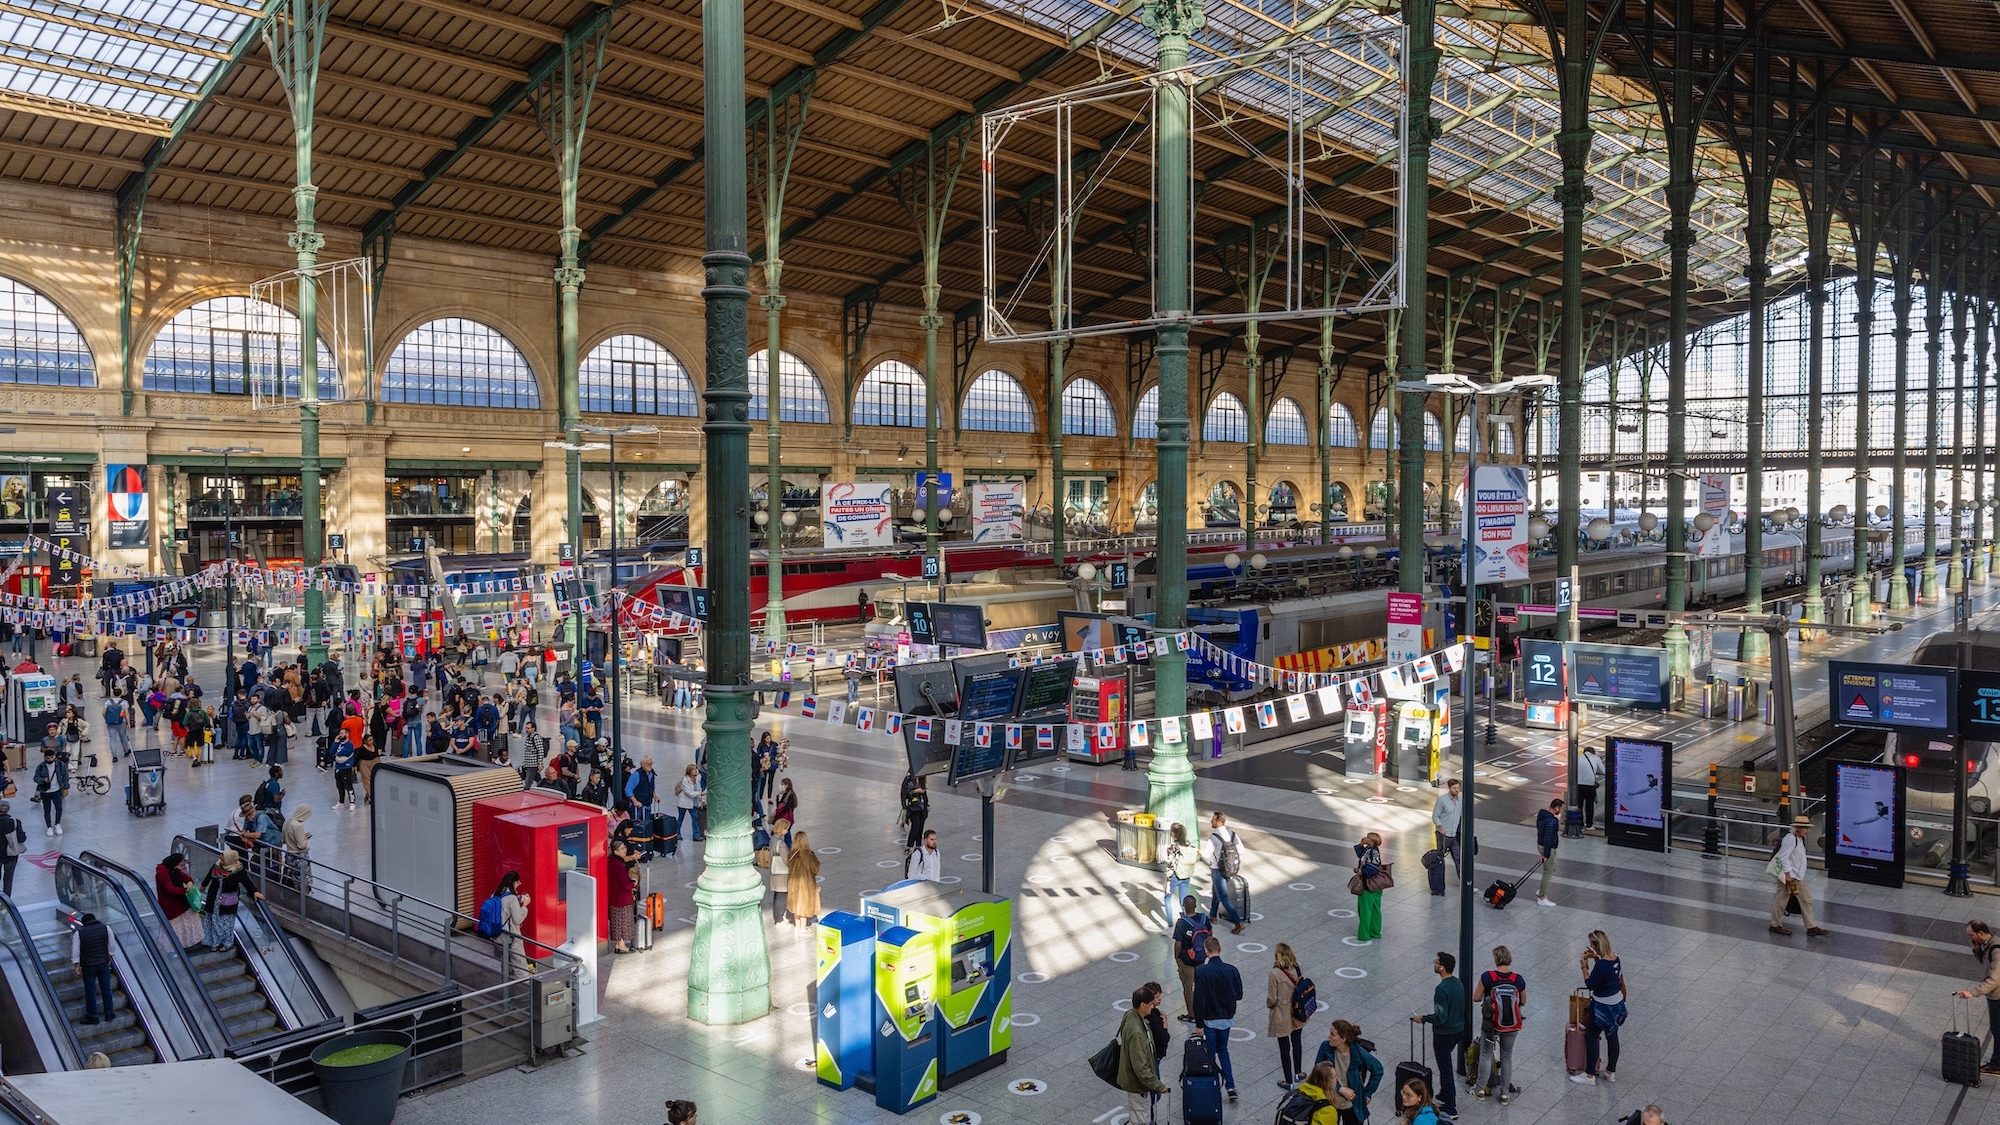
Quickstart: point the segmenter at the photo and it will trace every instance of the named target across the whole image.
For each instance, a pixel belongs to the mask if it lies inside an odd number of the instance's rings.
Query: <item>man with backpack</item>
[[[1433,991],[1433,1013],[1413,1015],[1411,1021],[1430,1025],[1434,1050],[1438,1061],[1438,1101],[1448,1116],[1457,1116],[1456,1085],[1453,1075],[1466,1034],[1467,1006],[1463,985],[1455,975],[1456,958],[1448,952],[1438,952],[1434,958],[1433,971],[1440,978]]]
[[[1242,980],[1236,968],[1223,961],[1220,940],[1211,935],[1205,940],[1206,958],[1195,971],[1194,1020],[1205,1030],[1211,1051],[1219,1068],[1229,1101],[1234,1103],[1238,1097],[1234,1082],[1229,1046],[1237,1006],[1243,997]]]
[[[103,713],[110,743],[120,757],[129,757],[132,750],[130,735],[130,710],[127,702],[122,696],[113,696],[106,699]]]
[[[1212,814],[1211,835],[1203,844],[1203,857],[1211,871],[1212,897],[1210,915],[1220,915],[1225,910],[1234,924],[1232,934],[1241,934],[1246,923],[1241,908],[1247,908],[1247,900],[1238,907],[1237,898],[1247,899],[1246,887],[1241,878],[1241,838],[1226,826],[1226,816],[1219,811]]]
[[[11,803],[0,799],[0,892],[11,898],[14,892],[13,887],[17,865],[20,857],[25,852],[26,838],[25,828],[22,823],[10,815]]]
[[[1207,958],[1206,945],[1211,934],[1209,917],[1200,912],[1198,901],[1192,894],[1183,897],[1181,917],[1176,923],[1172,936],[1174,944],[1174,961],[1182,986],[1186,1013],[1179,1018],[1184,1022],[1194,1022],[1195,971]]]
[[[1148,1022],[1161,997],[1146,986],[1133,992],[1131,1008],[1122,1017],[1118,1038],[1120,1049],[1116,1086],[1126,1093],[1129,1125],[1140,1125],[1154,1121],[1154,1106],[1159,1096],[1170,1089],[1159,1077],[1152,1030]]]
[[[1492,951],[1495,968],[1481,974],[1475,982],[1472,998],[1474,1003],[1480,1005],[1482,1028],[1479,1075],[1469,1076],[1474,1096],[1482,1100],[1492,1095],[1497,1084],[1500,1104],[1508,1104],[1511,1094],[1520,1091],[1511,1081],[1511,1052],[1516,1037],[1525,1023],[1526,980],[1511,969],[1511,951],[1505,946],[1497,946]]]

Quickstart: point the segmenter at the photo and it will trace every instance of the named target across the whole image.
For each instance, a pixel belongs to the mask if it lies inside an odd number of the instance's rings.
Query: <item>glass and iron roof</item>
[[[193,101],[212,72],[229,58],[233,47],[260,12],[246,5],[203,0],[5,0],[0,5],[0,88],[12,93],[157,121],[166,127]]]

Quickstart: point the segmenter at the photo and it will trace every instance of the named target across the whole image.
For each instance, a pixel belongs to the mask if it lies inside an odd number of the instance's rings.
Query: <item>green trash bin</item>
[[[340,1036],[316,1048],[310,1057],[319,1080],[324,1114],[343,1125],[388,1125],[394,1118],[408,1062],[412,1054],[413,1036],[406,1032],[387,1030],[370,1030]]]

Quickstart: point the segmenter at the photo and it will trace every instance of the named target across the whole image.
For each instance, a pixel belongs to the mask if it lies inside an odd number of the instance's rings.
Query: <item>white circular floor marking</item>
[[[1356,947],[1366,947],[1375,943],[1372,940],[1366,941],[1353,936],[1346,936],[1341,939],[1344,944]]]
[[[1041,1021],[1041,1017],[1037,1014],[1016,1012],[1010,1017],[1013,1027],[1030,1027],[1038,1025]]]
[[[812,1006],[808,1003],[801,1002],[790,1005],[787,1009],[788,1014],[797,1015],[808,1015],[812,1013]]]
[[[959,876],[942,876],[938,881],[944,884],[957,884],[963,881]]]
[[[1229,1038],[1234,1042],[1246,1041],[1255,1038],[1255,1032],[1248,1028],[1242,1027],[1232,1027]]]
[[[1053,881],[1053,876],[1037,874],[1026,877],[1029,883],[1039,885],[1046,884]]]
[[[1335,971],[1335,975],[1343,979],[1355,980],[1364,978],[1368,975],[1366,971],[1357,967],[1339,967]]]
[[[1295,891],[1308,892],[1312,891],[1316,889],[1314,884],[1302,882],[1295,882],[1288,884],[1288,888]]]
[[[795,1069],[804,1072],[816,1072],[816,1061],[810,1057],[803,1057],[796,1060],[793,1065]]]
[[[883,861],[878,861],[876,865],[879,868],[895,868],[901,866],[897,861],[885,860]]]
[[[820,855],[839,854],[843,851],[839,846],[829,846],[816,849]]]
[[[961,860],[965,862],[980,862],[984,857],[978,853],[961,854]]]
[[[1050,843],[1065,844],[1072,842],[1072,837],[1068,835],[1055,835],[1048,838]]]
[[[1405,793],[1416,792],[1418,788],[1411,786],[1398,786],[1396,791]]]
[[[1352,910],[1338,908],[1327,910],[1328,917],[1341,918],[1354,918],[1356,913]]]
[[[1262,943],[1248,942],[1246,943],[1239,943],[1236,947],[1238,952],[1249,954],[1263,953],[1268,951],[1268,947]]]
[[[1389,798],[1382,796],[1371,796],[1365,799],[1370,803],[1375,803],[1386,804],[1391,803]]]
[[[1118,951],[1109,955],[1108,959],[1115,963],[1129,963],[1138,960],[1139,956],[1137,953],[1129,951]]]
[[[1041,983],[1046,982],[1049,978],[1047,973],[1036,971],[1031,971],[1020,974],[1016,979],[1022,983]]]
[[[1317,787],[1310,790],[1317,795],[1332,795],[1335,791],[1329,788]]]

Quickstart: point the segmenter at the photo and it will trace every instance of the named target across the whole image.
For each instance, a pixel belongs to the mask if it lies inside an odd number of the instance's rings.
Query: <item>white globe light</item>
[[[1227,568],[1233,570],[1237,569],[1241,565],[1242,559],[1238,554],[1232,552],[1225,555],[1223,562]]]
[[[1947,506],[1947,502],[1943,500],[1939,500],[1935,502],[1934,506],[1937,510],[1941,511],[1945,510]]]
[[[1849,513],[1847,506],[1843,504],[1837,505],[1828,513],[1829,517],[1836,522],[1845,520]]]
[[[1097,575],[1097,569],[1093,563],[1085,562],[1078,567],[1078,576],[1085,581],[1093,580]]]
[[[1642,531],[1651,532],[1658,526],[1658,518],[1656,514],[1649,512],[1643,512],[1638,519],[1638,526]]]
[[[1379,553],[1377,548],[1372,545],[1365,545],[1361,552],[1364,559],[1371,560],[1377,558]]]
[[[796,512],[787,510],[781,516],[781,523],[786,527],[793,527],[797,525],[799,517]]]
[[[1704,534],[1715,526],[1715,518],[1707,512],[1700,512],[1691,520],[1692,524],[1697,531]]]
[[[955,513],[950,508],[944,508],[939,511],[939,518],[942,522],[949,523],[954,517]]]
[[[1535,516],[1528,521],[1528,536],[1533,539],[1540,539],[1546,537],[1550,532],[1551,527],[1548,520]]]
[[[1877,518],[1885,518],[1890,514],[1890,510],[1887,505],[1878,505],[1875,509],[1874,513]]]
[[[1250,561],[1251,569],[1260,571],[1264,569],[1268,566],[1269,562],[1268,558],[1262,553],[1252,554]]]
[[[1354,552],[1351,546],[1343,544],[1339,549],[1337,553],[1339,558],[1344,561],[1352,559]]]
[[[1783,513],[1788,521],[1796,521],[1800,515],[1800,510],[1794,506],[1788,506]]]
[[[1601,542],[1609,537],[1612,532],[1612,526],[1609,520],[1602,517],[1593,519],[1587,527],[1587,533],[1592,540]]]
[[[753,518],[754,522],[760,527],[766,526],[769,521],[769,512],[760,510],[754,513]]]

